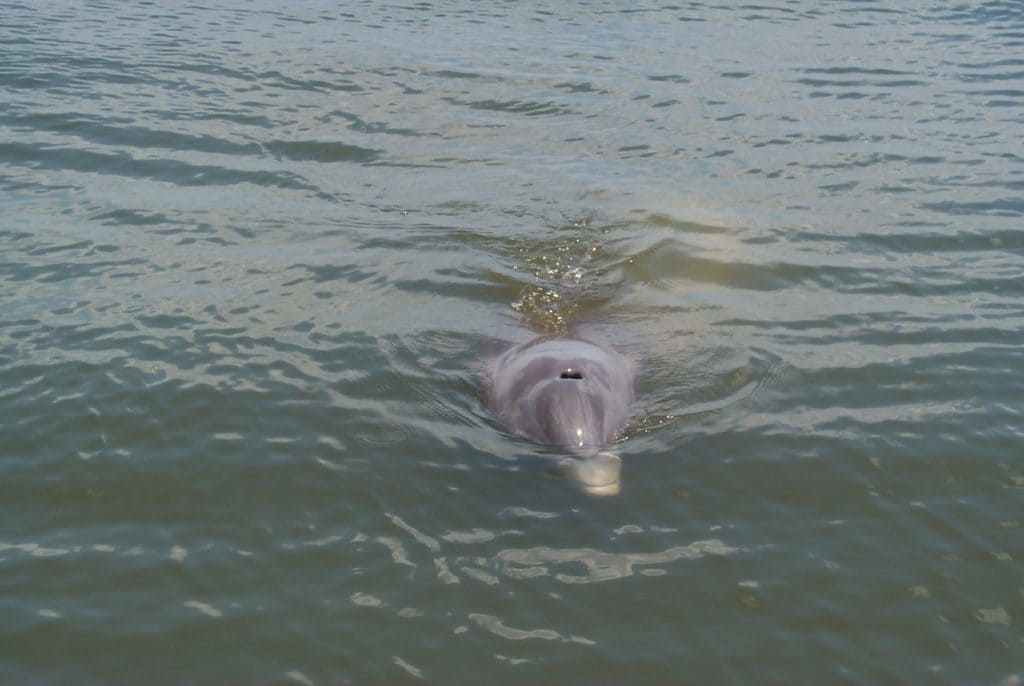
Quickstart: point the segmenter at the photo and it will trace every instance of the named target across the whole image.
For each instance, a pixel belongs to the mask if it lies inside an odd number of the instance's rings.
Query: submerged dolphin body
[[[592,494],[613,494],[619,491],[620,458],[605,451],[629,418],[634,397],[632,364],[620,354],[586,340],[569,338],[539,338],[512,348],[496,361],[491,392],[492,405],[499,419],[522,435],[538,443],[570,449],[575,455],[560,464]]]

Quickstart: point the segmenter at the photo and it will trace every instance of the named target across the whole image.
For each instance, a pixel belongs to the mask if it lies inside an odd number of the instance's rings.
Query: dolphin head
[[[502,421],[522,435],[538,443],[565,449],[573,455],[560,462],[561,471],[570,475],[592,493],[618,493],[620,459],[602,450],[611,444],[628,419],[633,401],[632,365],[620,354],[590,342],[576,339],[542,338],[513,348],[497,361],[492,382],[491,397],[496,414]]]

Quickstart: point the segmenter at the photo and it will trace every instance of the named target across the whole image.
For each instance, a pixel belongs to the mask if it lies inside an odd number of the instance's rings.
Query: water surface
[[[1024,537],[1021,532],[1024,368],[1024,151],[1024,10],[1018,2],[947,3],[779,2],[754,6],[597,2],[562,5],[449,1],[398,6],[255,3],[225,10],[173,3],[46,5],[12,3],[0,7],[0,675],[9,683],[340,683],[461,682],[798,683],[1018,683],[1024,664]],[[551,473],[552,452],[516,439],[495,422],[486,403],[486,366],[501,350],[540,333],[574,331],[627,353],[638,365],[636,413],[614,450],[624,458],[621,495],[594,499]]]

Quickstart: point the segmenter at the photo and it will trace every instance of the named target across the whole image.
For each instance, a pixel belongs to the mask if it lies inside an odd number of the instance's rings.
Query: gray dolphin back
[[[540,338],[512,348],[496,361],[491,392],[495,412],[502,421],[521,434],[538,443],[581,450],[598,450],[612,443],[629,418],[634,397],[632,364],[621,354],[585,340],[566,338]]]

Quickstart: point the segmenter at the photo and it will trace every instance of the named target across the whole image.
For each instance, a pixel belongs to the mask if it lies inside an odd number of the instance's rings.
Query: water
[[[756,6],[603,2],[546,5],[449,1],[400,6],[256,3],[223,10],[169,3],[3,4],[0,21],[0,682],[307,683],[493,682],[1013,684],[1024,670],[1024,575],[1022,571],[1024,267],[1024,7],[1018,1],[966,3],[773,2]],[[544,332],[581,332],[629,355],[639,366],[635,415],[615,449],[623,458],[621,495],[595,499],[550,472],[551,452],[517,439],[495,423],[486,405],[486,365],[510,345]]]

